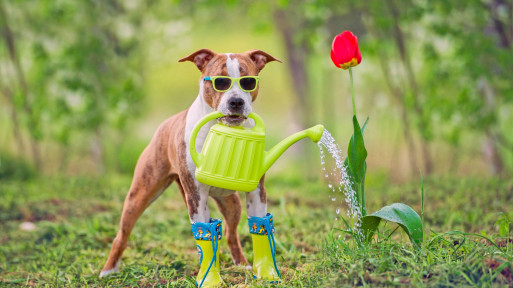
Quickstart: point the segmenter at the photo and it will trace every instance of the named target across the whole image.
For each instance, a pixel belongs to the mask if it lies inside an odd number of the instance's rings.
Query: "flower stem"
[[[352,68],[350,67],[349,66],[350,83],[351,87],[352,103],[353,111],[353,115],[356,116],[355,100],[354,95],[354,88],[353,79]]]

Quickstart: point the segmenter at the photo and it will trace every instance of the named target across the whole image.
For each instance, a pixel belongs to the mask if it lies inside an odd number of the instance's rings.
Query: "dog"
[[[190,61],[194,63],[201,73],[198,96],[189,108],[165,120],[158,128],[152,139],[138,159],[132,182],[124,203],[119,230],[114,240],[107,260],[99,276],[100,278],[118,271],[121,257],[127,245],[129,236],[138,219],[148,206],[160,196],[168,186],[175,181],[186,204],[191,223],[202,222],[209,222],[210,217],[207,202],[209,196],[214,199],[225,221],[225,236],[235,265],[250,266],[243,253],[237,230],[241,215],[241,201],[237,191],[222,189],[199,183],[195,178],[195,167],[189,151],[189,139],[193,128],[198,121],[210,112],[218,111],[225,115],[220,121],[229,126],[251,125],[250,120],[246,121],[247,116],[252,110],[252,104],[258,96],[258,81],[255,90],[248,92],[241,88],[240,83],[233,83],[229,90],[222,92],[215,89],[213,81],[205,81],[206,77],[219,76],[227,76],[235,78],[246,76],[257,76],[267,63],[280,60],[261,50],[253,50],[238,54],[220,54],[208,49],[201,49],[182,59],[178,62]],[[267,201],[263,175],[256,190],[246,193],[247,213],[249,217],[264,217],[267,213]],[[217,121],[213,120],[202,127],[196,139],[196,149],[200,152],[210,127]]]

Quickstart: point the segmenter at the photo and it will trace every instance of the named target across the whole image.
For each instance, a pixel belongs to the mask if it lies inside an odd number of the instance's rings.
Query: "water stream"
[[[347,168],[344,164],[344,160],[341,149],[329,132],[325,129],[321,138],[318,144],[320,150],[321,166],[325,177],[332,192],[330,196],[333,202],[337,201],[338,197],[343,198],[347,206],[347,216],[353,220],[353,232],[361,236],[364,235],[363,234],[360,228],[360,219],[362,215],[356,196],[356,192],[352,189],[351,180],[347,173]],[[338,220],[341,210],[337,205],[336,212],[336,216],[335,220]],[[330,160],[326,155],[332,156]],[[331,163],[334,159],[334,165]]]

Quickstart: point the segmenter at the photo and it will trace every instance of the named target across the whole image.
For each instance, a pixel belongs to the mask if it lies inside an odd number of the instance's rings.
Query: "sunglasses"
[[[209,76],[202,79],[205,81],[212,81],[213,87],[215,91],[222,92],[226,92],[232,88],[234,82],[237,82],[241,90],[245,92],[251,92],[256,90],[259,80],[259,76],[246,76],[237,78],[225,76]]]

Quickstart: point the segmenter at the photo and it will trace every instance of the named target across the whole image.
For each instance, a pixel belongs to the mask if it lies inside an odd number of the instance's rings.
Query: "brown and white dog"
[[[250,121],[245,121],[246,117],[252,110],[252,102],[257,98],[258,88],[252,92],[243,92],[236,83],[226,92],[214,91],[211,81],[203,81],[203,77],[212,76],[228,76],[232,77],[255,76],[271,61],[281,61],[260,50],[253,50],[240,54],[218,54],[208,49],[201,49],[182,59],[178,62],[192,61],[202,73],[199,83],[199,94],[191,107],[167,119],[160,125],[149,144],[138,159],[132,183],[125,200],[121,218],[120,228],[113,242],[109,256],[100,274],[101,277],[118,271],[121,256],[127,245],[129,236],[137,220],[148,206],[161,195],[171,183],[176,182],[188,209],[191,223],[200,222],[209,222],[210,217],[207,202],[209,196],[213,198],[224,218],[226,239],[235,265],[250,265],[243,254],[237,230],[241,215],[241,204],[239,196],[235,191],[208,186],[198,182],[195,178],[195,166],[189,152],[189,140],[192,129],[199,120],[207,114],[215,110],[219,111],[226,116],[221,119],[225,124],[233,126],[242,125],[251,125]],[[264,176],[256,190],[246,193],[247,216],[263,217],[267,214],[266,191],[264,185]],[[200,152],[207,134],[215,120],[203,126],[198,134],[195,148]]]

